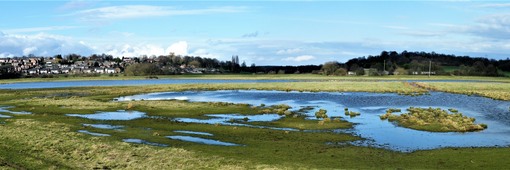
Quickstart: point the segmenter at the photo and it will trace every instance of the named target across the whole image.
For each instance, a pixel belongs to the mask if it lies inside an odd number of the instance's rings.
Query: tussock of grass
[[[381,119],[384,120],[388,119],[390,121],[395,122],[404,127],[420,130],[439,132],[467,132],[478,131],[486,129],[488,125],[482,124],[475,124],[475,119],[462,115],[462,113],[454,112],[450,114],[445,110],[438,108],[417,108],[411,107],[407,109],[408,113],[404,113],[399,115],[394,115],[392,114],[394,110],[388,109],[386,113],[380,116]],[[457,110],[451,109],[455,111]]]
[[[327,111],[328,110],[320,109],[316,112],[315,113],[316,118],[328,118]]]
[[[354,117],[361,115],[361,113],[352,111],[349,111],[348,108],[345,108],[344,111],[346,116],[350,116],[351,118]]]

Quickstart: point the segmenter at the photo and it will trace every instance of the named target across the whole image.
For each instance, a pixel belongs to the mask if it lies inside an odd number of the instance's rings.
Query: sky
[[[28,55],[45,56],[74,53],[84,55],[105,53],[118,57],[132,57],[175,54],[197,56],[229,60],[234,54],[247,64],[266,65],[298,65],[321,64],[328,61],[345,62],[352,58],[379,54],[383,51],[421,51],[497,59],[505,59],[510,57],[510,2],[502,1],[316,1],[185,1],[113,1],[99,0],[85,1],[81,0],[71,1],[8,1],[0,0],[0,57],[8,57]]]

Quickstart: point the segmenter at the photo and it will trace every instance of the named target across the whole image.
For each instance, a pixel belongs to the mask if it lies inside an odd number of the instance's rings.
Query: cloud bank
[[[41,34],[27,35],[15,35],[0,33],[0,57],[22,56],[32,54],[40,56],[48,56],[58,54],[67,54],[71,53],[84,54],[91,54],[95,52],[93,49],[82,42],[72,40],[65,37],[59,36],[40,33]]]
[[[22,35],[6,34],[0,31],[0,57],[28,56],[28,55],[32,54],[36,56],[51,56],[59,54],[63,54],[64,55],[73,53],[83,55],[100,54],[102,53],[109,54],[116,57],[138,57],[144,55],[150,56],[155,55],[167,55],[171,53],[178,55],[188,55],[189,48],[187,41],[180,41],[167,46],[152,44],[121,44],[104,46],[96,46],[82,41],[78,41],[68,37],[46,34]]]

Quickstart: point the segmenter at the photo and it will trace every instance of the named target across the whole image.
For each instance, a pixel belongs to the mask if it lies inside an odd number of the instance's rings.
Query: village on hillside
[[[144,58],[141,60],[138,58],[129,58],[121,57],[123,58],[93,57],[84,57],[77,61],[67,60],[63,59],[60,57],[51,57],[47,58],[43,57],[14,57],[12,58],[0,58],[0,65],[9,73],[15,73],[27,76],[45,75],[64,74],[115,74],[122,73],[127,66],[137,63],[158,63],[159,58]],[[176,67],[174,66],[163,66],[167,69],[175,71],[181,74],[197,74],[218,72],[220,70],[214,69],[209,69],[196,67],[195,65],[182,64]]]

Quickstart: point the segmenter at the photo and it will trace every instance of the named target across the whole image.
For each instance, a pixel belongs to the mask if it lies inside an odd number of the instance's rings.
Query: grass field
[[[287,131],[218,125],[180,123],[167,120],[168,118],[185,117],[201,118],[206,113],[232,113],[257,114],[261,108],[240,104],[215,103],[175,101],[144,101],[112,102],[113,97],[153,92],[195,90],[245,89],[309,91],[354,91],[408,93],[426,93],[426,88],[468,94],[480,90],[478,94],[509,101],[510,83],[435,83],[421,83],[417,86],[402,82],[388,82],[358,81],[356,76],[352,81],[339,81],[267,83],[172,85],[131,86],[115,87],[87,87],[52,89],[14,90],[0,90],[0,105],[15,106],[14,111],[29,111],[34,113],[29,115],[15,115],[10,119],[0,119],[0,169],[129,169],[327,169],[508,169],[510,165],[506,158],[510,155],[510,148],[451,148],[405,153],[367,147],[361,147],[346,145],[329,145],[325,142],[344,142],[360,139],[352,134],[330,133],[330,129],[350,128],[353,124],[343,121],[338,122],[332,121],[320,126],[318,121],[289,117],[273,122],[253,124],[277,127],[288,127],[300,129],[320,129],[321,132]],[[65,116],[68,113],[93,113],[97,111],[114,111],[128,108],[144,112],[152,116],[163,117],[159,119],[144,118],[127,121],[98,121]],[[203,132],[214,134],[213,139],[229,142],[239,142],[246,146],[225,147],[198,144],[167,139],[166,136],[179,134],[175,130],[183,130]],[[89,128],[81,124],[101,123],[125,126],[125,131]],[[135,138],[157,143],[166,144],[170,147],[160,147],[125,143],[120,140],[126,138]],[[110,137],[97,137],[75,132],[79,130],[88,130],[92,132],[112,134]],[[320,80],[325,78],[314,75],[300,75],[286,79],[301,79],[316,78]],[[238,75],[199,77],[198,78],[224,78],[241,79]],[[275,75],[263,77],[268,78],[282,79]],[[180,78],[197,78],[193,76],[184,76]],[[508,81],[501,77],[499,81]]]

